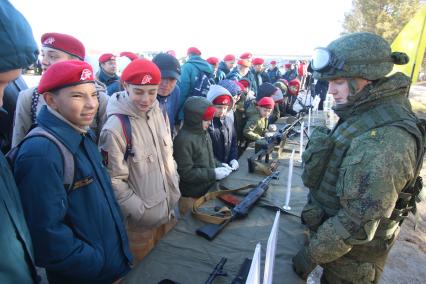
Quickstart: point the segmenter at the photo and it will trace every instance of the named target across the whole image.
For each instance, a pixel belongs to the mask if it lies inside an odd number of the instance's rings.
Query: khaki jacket
[[[127,93],[123,92],[115,93],[110,99],[107,108],[107,121],[102,129],[99,144],[101,150],[104,156],[105,163],[110,174],[114,191],[130,230],[145,231],[169,222],[172,213],[180,197],[179,184],[179,178],[175,161],[173,157],[172,141],[169,126],[169,122],[165,120],[156,99],[151,109],[146,112],[139,111],[129,100]],[[129,116],[132,133],[132,141],[134,156],[129,156],[126,162],[124,156],[126,148],[126,142],[121,123],[116,113],[124,114]]]
[[[12,138],[12,147],[16,146],[23,140],[25,136],[29,131],[32,125],[31,113],[32,101],[33,94],[35,87],[21,91],[19,95],[17,100],[14,120],[14,124]],[[99,93],[99,107],[98,114],[93,121],[91,125],[91,128],[94,132],[96,136],[96,139],[98,139],[100,131],[106,119],[106,108],[109,97],[106,93],[106,87],[101,83],[96,82],[96,88]],[[36,108],[36,114],[38,114],[42,108],[46,103],[42,95],[40,95]]]

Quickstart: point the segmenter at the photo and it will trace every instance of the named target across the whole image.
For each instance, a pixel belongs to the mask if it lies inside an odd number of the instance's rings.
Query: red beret
[[[132,61],[139,58],[139,56],[132,52],[129,52],[125,51],[120,53],[120,57],[126,57],[130,59]]]
[[[238,60],[237,64],[240,65],[247,67],[250,67],[251,66],[251,62],[249,60],[245,60],[239,59],[241,60]]]
[[[206,60],[209,64],[213,65],[217,65],[219,63],[219,59],[216,57],[210,57]]]
[[[278,63],[274,60],[273,59],[270,63],[270,64],[275,65]]]
[[[38,88],[38,92],[41,94],[50,91],[58,89],[76,85],[86,83],[94,83],[94,79],[93,70],[90,64],[83,61],[75,60],[71,60],[67,61],[59,62],[54,64],[45,71],[42,76]]]
[[[222,95],[218,96],[214,99],[212,103],[215,105],[229,105],[227,106],[231,105],[231,97],[228,95]]]
[[[115,56],[111,53],[104,53],[106,54],[102,54],[99,58],[99,63],[104,63],[110,60],[115,59]]]
[[[257,104],[258,106],[270,109],[273,109],[274,107],[274,103],[275,105],[273,98],[269,97],[264,97],[258,101]]]
[[[251,59],[252,58],[252,54],[248,52],[241,54],[240,59]]]
[[[298,79],[294,79],[289,82],[289,86],[296,85],[296,86],[300,86],[300,81]]]
[[[264,63],[264,59],[260,58],[255,58],[252,60],[252,64],[255,65],[260,65]]]
[[[212,120],[216,111],[216,108],[213,106],[208,106],[205,110],[203,115],[203,119],[204,121],[208,121]]]
[[[190,54],[201,55],[201,52],[198,48],[194,47],[190,47],[189,49],[188,47],[187,54],[188,55]]]
[[[290,68],[291,66],[291,64],[285,64],[285,66],[284,64],[285,68]]]
[[[158,85],[161,80],[161,73],[159,69],[156,64],[155,64],[149,60],[145,59],[136,59],[127,65],[127,66],[123,71],[121,76],[121,80],[130,84],[137,85]]]
[[[226,61],[235,61],[235,56],[231,54],[229,54],[225,56],[223,60]]]
[[[56,33],[46,33],[42,35],[41,40],[42,46],[60,50],[69,54],[77,57],[82,60],[84,60],[85,54],[85,48],[83,44],[77,39],[72,36],[64,34]]]
[[[249,81],[245,79],[241,79],[239,82],[246,88],[249,87],[250,83]]]

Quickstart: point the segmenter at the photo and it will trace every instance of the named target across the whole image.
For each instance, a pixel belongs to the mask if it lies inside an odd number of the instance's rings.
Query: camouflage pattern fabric
[[[339,115],[348,119],[340,123],[332,135],[337,146],[340,139],[346,135],[338,135],[345,132],[347,137],[356,132],[362,124],[373,125],[374,116],[364,114],[384,107],[388,109],[381,118],[383,122],[390,121],[386,124],[355,135],[350,141],[349,148],[335,147],[331,155],[329,167],[337,156],[341,156],[332,167],[334,172],[327,171],[323,176],[321,182],[329,178],[329,186],[324,188],[322,183],[318,188],[310,188],[309,201],[302,216],[307,212],[316,212],[317,217],[322,219],[313,228],[307,248],[308,259],[324,267],[323,282],[328,283],[377,283],[379,279],[388,253],[399,230],[399,223],[390,219],[399,194],[406,185],[415,178],[417,153],[421,134],[416,127],[416,118],[412,113],[405,92],[408,82],[401,85],[401,73],[392,77],[383,79],[373,84],[356,95],[357,99],[352,99],[345,108],[340,109]],[[391,116],[396,116],[399,112],[407,114],[398,121],[392,120]]]
[[[313,75],[317,79],[330,79],[342,77],[347,78],[359,77],[369,80],[374,80],[385,77],[392,69],[394,64],[404,64],[408,62],[408,57],[405,53],[392,52],[389,44],[381,37],[372,33],[362,32],[345,35],[328,44],[327,48],[336,58],[344,62],[343,68],[340,70],[337,68],[328,68],[328,70],[315,71]]]

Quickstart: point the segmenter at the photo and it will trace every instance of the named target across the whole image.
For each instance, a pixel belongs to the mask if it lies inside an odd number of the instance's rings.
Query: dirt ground
[[[415,216],[411,215],[405,220],[402,226],[401,231],[396,242],[389,255],[380,283],[410,284],[417,283],[426,283],[426,199],[418,205],[417,227],[414,230],[415,220]],[[426,84],[419,84],[412,87],[410,91],[410,100],[414,110],[419,117],[426,119]],[[320,283],[319,279],[321,274],[321,270],[318,266],[308,279],[308,284],[313,284]],[[424,190],[426,190],[426,159],[425,157],[421,174],[425,183]]]

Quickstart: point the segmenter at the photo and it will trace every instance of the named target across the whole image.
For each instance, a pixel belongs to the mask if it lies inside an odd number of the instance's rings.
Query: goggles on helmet
[[[310,63],[310,67],[315,71],[323,71],[327,70],[331,68],[339,70],[343,70],[344,65],[345,61],[338,58],[333,54],[333,52],[325,48],[320,47],[315,49]]]

